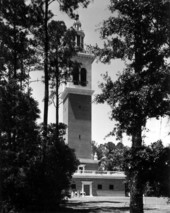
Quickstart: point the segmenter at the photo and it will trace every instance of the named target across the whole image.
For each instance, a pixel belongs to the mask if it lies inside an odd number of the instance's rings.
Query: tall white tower
[[[73,58],[73,61],[76,61],[82,65],[80,66],[75,66],[73,70],[72,80],[66,84],[62,95],[63,101],[63,121],[67,126],[66,141],[70,147],[74,149],[77,157],[79,159],[80,163],[77,170],[74,174],[72,180],[71,189],[73,193],[77,192],[80,196],[107,196],[105,195],[114,196],[120,196],[124,195],[124,187],[125,175],[123,174],[106,171],[98,171],[98,162],[97,157],[93,159],[92,153],[91,140],[91,128],[92,116],[91,118],[92,96],[93,92],[91,82],[92,84],[92,79],[91,75],[92,69],[92,64],[94,60],[94,55],[87,53],[84,49],[84,45],[83,41],[85,35],[81,28],[81,24],[79,20],[74,23],[74,27],[77,32],[76,41],[77,46],[80,50],[78,54]]]
[[[76,44],[80,51],[73,59],[73,61],[77,61],[80,66],[75,66],[73,70],[72,81],[68,82],[65,87],[62,95],[63,103],[63,121],[67,126],[66,138],[66,142],[69,146],[75,150],[76,156],[80,159],[92,159],[91,136],[91,114],[92,96],[93,92],[91,87],[92,77],[91,73],[92,69],[92,64],[94,60],[94,55],[85,52],[84,47],[84,37],[85,35],[81,28],[81,22],[77,19],[73,26],[77,33],[75,40]]]

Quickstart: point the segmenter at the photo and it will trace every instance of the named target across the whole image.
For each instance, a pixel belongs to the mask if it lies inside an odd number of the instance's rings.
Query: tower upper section
[[[76,31],[75,42],[77,47],[79,51],[72,59],[73,63],[74,61],[75,63],[72,69],[72,74],[70,78],[64,86],[64,90],[62,96],[63,99],[65,99],[68,94],[68,93],[77,94],[88,95],[92,95],[93,91],[91,90],[92,86],[91,84],[92,82],[92,74],[91,72],[92,68],[92,64],[94,60],[94,55],[89,53],[85,51],[84,46],[84,40],[85,34],[82,29],[81,27],[81,23],[79,20],[78,14],[76,18],[76,19],[73,25],[73,26]]]
[[[79,49],[79,50],[83,51],[84,49],[84,39],[85,35],[82,29],[81,28],[81,22],[79,21],[79,17],[77,14],[76,19],[75,23],[74,21],[73,27],[76,31],[76,35],[77,34],[75,38],[75,41],[76,45]]]

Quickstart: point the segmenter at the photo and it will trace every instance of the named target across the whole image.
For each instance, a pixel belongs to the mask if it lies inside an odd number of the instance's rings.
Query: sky
[[[100,38],[100,32],[99,30],[103,20],[107,19],[110,15],[108,8],[110,0],[94,0],[86,9],[80,8],[75,12],[79,15],[79,19],[82,25],[82,29],[85,34],[85,44],[89,45],[89,44],[93,45],[97,44],[102,46],[103,42]],[[105,137],[114,128],[115,122],[109,119],[111,111],[110,107],[106,104],[100,104],[92,103],[92,140],[96,142],[97,144],[104,143],[111,141],[115,143],[120,142],[114,137]],[[165,146],[170,144],[170,135],[167,133],[170,132],[170,119],[162,118],[158,120],[154,119],[147,121],[147,131],[144,132],[145,139],[145,144],[149,145],[152,142],[154,142],[160,139],[162,140]],[[101,75],[107,72],[112,77],[113,81],[116,80],[116,74],[122,71],[124,67],[124,63],[120,60],[114,60],[109,64],[103,64],[95,60],[92,65],[92,90],[94,90],[94,94],[92,98],[93,100],[95,95],[101,92],[98,86],[101,81],[102,83],[102,77]],[[43,107],[44,87],[42,83],[38,82],[33,82],[29,85],[33,88],[33,94],[35,98],[39,103],[39,105],[41,112],[41,119],[38,121],[41,122],[43,118]],[[54,15],[54,19],[59,20],[63,20],[69,28],[72,26],[75,20],[70,19],[67,14],[63,13],[58,10],[58,3],[52,3],[50,7],[55,16]],[[55,110],[52,104],[49,109],[49,122],[55,122]],[[42,72],[35,72],[31,74],[31,81],[40,80],[41,78]],[[125,145],[131,146],[131,139],[124,135],[122,143]],[[62,103],[60,109],[60,120],[62,123]]]

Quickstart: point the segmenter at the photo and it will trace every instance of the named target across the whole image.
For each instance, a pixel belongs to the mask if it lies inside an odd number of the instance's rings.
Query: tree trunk
[[[134,172],[130,181],[130,213],[141,213],[145,212],[143,210],[143,192],[141,184],[140,177],[138,173]]]
[[[56,64],[56,138],[58,142],[59,132],[59,127],[58,129],[59,125],[59,74],[58,65],[58,61]]]
[[[48,116],[48,111],[49,95],[49,83],[48,66],[48,41],[49,43],[48,38],[48,30],[47,26],[48,20],[48,0],[46,0],[45,3],[45,16],[44,25],[45,37],[44,50],[45,54],[44,65],[45,84],[45,89],[44,106],[44,121],[43,119],[44,127],[44,137],[48,136],[47,135]]]
[[[42,161],[43,167],[42,176],[44,177],[42,177],[45,181],[46,177],[45,173],[46,171],[46,155],[47,137],[47,133],[48,117],[48,113],[49,95],[49,81],[48,64],[49,45],[48,34],[48,0],[45,0],[45,10],[44,27],[44,32],[45,36],[44,41],[44,57],[45,55],[44,62],[44,74],[45,80],[44,78],[45,83],[45,87],[44,104],[44,111],[43,128],[43,148]],[[47,197],[49,196],[44,193],[46,185],[45,187],[44,185],[43,194],[43,208],[44,212],[47,212],[46,200],[50,198]]]
[[[2,207],[3,209],[2,203],[3,199],[2,198],[2,183],[3,185],[2,180],[2,145],[0,141],[0,213],[4,212],[3,211]],[[1,130],[0,132],[0,140],[1,138]]]
[[[143,188],[141,183],[141,179],[140,175],[138,171],[132,171],[130,183],[130,213],[143,213]],[[135,73],[141,73],[142,71],[142,67],[143,65],[141,61],[142,61],[142,55],[141,48],[143,48],[142,39],[141,35],[142,31],[140,23],[141,17],[138,17],[138,21],[136,23],[134,35],[134,42],[135,56],[135,60],[134,69]],[[140,148],[142,145],[142,122],[139,121],[141,120],[137,120],[136,123],[136,127],[133,132],[132,137],[132,149]]]
[[[143,187],[142,187],[140,175],[138,171],[132,171],[130,183],[130,213],[143,213]],[[132,149],[134,148],[138,148],[142,146],[142,126],[138,126],[134,132],[134,133],[132,137]]]
[[[16,44],[17,40],[16,35],[16,26],[15,23],[13,27],[14,31],[14,50],[13,54],[14,58],[12,59],[14,60],[13,62],[14,64],[13,63],[14,69],[14,75],[13,76],[14,80],[17,80],[17,55]]]

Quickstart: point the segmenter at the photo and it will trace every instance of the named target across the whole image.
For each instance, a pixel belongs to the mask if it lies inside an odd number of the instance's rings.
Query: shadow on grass
[[[98,206],[100,203],[100,205],[106,203],[115,205],[114,204],[122,203],[123,202],[115,201],[82,201],[84,202],[78,201],[73,201],[71,202],[67,202],[62,204],[61,207],[60,211],[57,211],[57,213],[59,212],[68,213],[105,213],[109,212],[122,213],[128,213],[129,211],[129,207],[125,206],[120,207],[108,206]]]
[[[112,204],[121,203],[123,202],[115,201],[85,201],[83,202],[80,201],[76,202],[71,202],[63,204],[64,207],[64,205],[73,207],[74,206],[83,206],[87,204],[97,204],[108,203]]]
[[[96,206],[97,204],[108,203],[114,204],[118,203],[122,203],[123,204],[122,202],[112,201],[88,201],[84,202],[78,201],[80,202],[73,202],[67,203],[67,202],[61,206],[61,208],[56,212],[59,213],[110,213],[108,212],[117,213],[129,213],[130,211],[130,210],[129,206],[122,206],[118,207],[110,206],[106,207],[108,206]],[[158,210],[155,208],[145,208],[145,212],[146,210],[148,213],[153,211],[154,210]],[[87,205],[90,204],[90,206]]]
[[[84,209],[85,208],[77,208],[79,209],[71,208],[66,208],[68,207],[64,208],[64,207],[60,209],[56,212],[59,213],[110,213],[108,212],[113,213],[128,213],[130,212],[130,208],[128,207],[94,207],[94,208],[92,207]],[[147,211],[149,213],[150,211],[152,212],[154,210],[158,210],[155,208],[146,208],[145,211]],[[159,212],[161,213],[161,211]],[[164,210],[163,212],[165,212]]]
[[[96,207],[92,208],[94,207],[86,208],[87,209],[81,208],[81,207],[77,209],[73,208],[68,208],[66,207],[64,208],[65,207],[61,208],[58,212],[57,210],[57,213],[108,213],[110,212],[115,213],[113,212],[118,213],[128,213],[129,211],[129,207]]]

